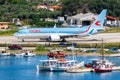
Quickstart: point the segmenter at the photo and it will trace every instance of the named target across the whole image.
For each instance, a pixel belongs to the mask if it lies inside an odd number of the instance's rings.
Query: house
[[[0,22],[0,29],[6,29],[10,26],[7,25],[10,23],[6,22]]]
[[[84,14],[82,13],[78,14],[73,16],[67,17],[66,22],[64,25],[65,26],[69,26],[67,25],[72,26],[76,26],[80,27],[84,26],[89,25],[99,16],[95,14],[89,12],[89,13]],[[109,17],[107,14],[106,19],[105,25],[110,26],[119,26],[120,22],[119,24],[119,20],[117,20],[117,18],[110,16]]]
[[[59,10],[63,7],[61,7],[57,5],[50,6],[46,4],[38,4],[37,7],[37,9],[47,9],[51,11]]]
[[[37,9],[43,8],[41,9],[47,9],[49,7],[45,4],[39,4],[37,5]]]
[[[117,18],[107,15],[106,18],[107,18],[106,25],[109,26],[113,27],[118,26],[119,26],[119,24]]]
[[[50,6],[55,10],[59,10],[63,8],[62,7],[57,5],[52,5],[54,6]]]
[[[43,0],[43,2],[48,2],[55,3],[59,1],[60,0]]]

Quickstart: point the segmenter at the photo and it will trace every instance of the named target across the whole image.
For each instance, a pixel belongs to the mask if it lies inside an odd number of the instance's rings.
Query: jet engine
[[[49,36],[48,40],[51,41],[60,41],[60,36],[56,35],[52,35],[50,36]]]

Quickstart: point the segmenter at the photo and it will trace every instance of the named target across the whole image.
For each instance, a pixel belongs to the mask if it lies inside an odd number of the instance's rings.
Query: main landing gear
[[[63,42],[67,42],[65,38],[64,38],[60,41]]]
[[[24,39],[22,39],[22,42],[24,42]]]

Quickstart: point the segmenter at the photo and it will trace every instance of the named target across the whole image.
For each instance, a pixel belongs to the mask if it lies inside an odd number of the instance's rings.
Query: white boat
[[[72,55],[72,60],[68,60],[64,59],[64,57],[59,59],[57,58],[50,58],[46,60],[40,60],[40,63],[42,63],[36,66],[37,67],[37,71],[57,71],[61,72],[62,71],[66,71],[72,67],[77,67],[81,65],[82,64],[78,64],[78,62],[75,58],[74,54],[74,50],[72,50],[73,56]]]
[[[10,53],[0,53],[0,56],[10,56]]]
[[[94,72],[111,72],[112,71],[113,63],[109,61],[104,58],[103,47],[103,38],[102,40],[102,58],[95,68],[94,67]]]
[[[59,71],[59,72],[63,71],[67,71],[67,70],[72,68],[73,67],[78,67],[82,65],[82,64],[79,63],[78,65],[78,62],[75,58],[74,54],[74,50],[72,50],[73,56],[72,55],[72,60],[67,60],[63,58],[57,59],[51,58],[53,59],[50,58],[46,60],[40,60],[41,64],[37,65],[37,71]],[[82,61],[82,63],[83,63],[83,62]]]
[[[22,53],[15,53],[14,56],[24,56],[24,54]]]
[[[65,71],[70,68],[78,62],[76,60],[72,60],[58,59],[48,59],[46,60],[40,60],[41,64],[37,65],[37,71],[59,71],[60,72]]]
[[[31,57],[36,55],[31,52],[31,51],[27,51],[23,53],[22,53],[24,57]]]
[[[16,53],[13,55],[17,56],[30,57],[37,55],[35,54],[34,54],[30,51],[25,51],[21,53]]]
[[[5,51],[2,51],[0,54],[0,56],[10,56],[10,53]]]

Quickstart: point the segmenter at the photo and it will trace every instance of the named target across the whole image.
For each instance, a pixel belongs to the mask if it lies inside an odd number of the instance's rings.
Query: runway
[[[116,42],[120,42],[120,33],[99,33],[101,34],[92,35],[87,37],[77,38],[67,38],[65,39],[69,42],[80,43],[101,43],[102,37],[104,41],[104,43]],[[47,42],[42,40],[36,39],[28,39],[26,40],[25,38],[25,42],[23,42],[15,37],[13,36],[1,36],[0,39],[0,44],[5,44],[3,43],[10,44],[45,44],[49,42]],[[53,43],[56,44],[60,42],[50,42],[53,44]]]

